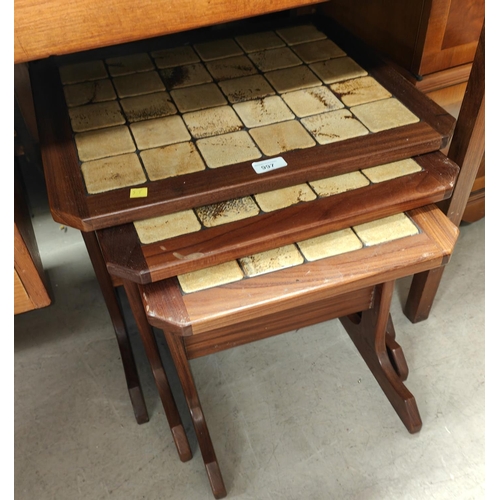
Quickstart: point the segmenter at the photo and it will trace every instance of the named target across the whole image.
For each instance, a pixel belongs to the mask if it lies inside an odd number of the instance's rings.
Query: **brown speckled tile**
[[[180,143],[153,149],[142,151],[140,155],[150,180],[154,181],[170,177],[178,176],[198,171],[205,170],[205,165],[201,157],[192,142],[183,142]]]
[[[344,56],[347,54],[332,41],[328,39],[305,43],[292,46],[294,52],[307,64],[326,60]]]
[[[81,105],[108,101],[116,99],[116,94],[110,79],[102,79],[77,84],[67,85],[63,87],[66,103],[70,107],[79,106]]]
[[[378,183],[418,172],[422,170],[421,166],[413,159],[410,158],[362,170],[363,174],[373,183]]]
[[[304,256],[308,261],[314,261],[342,254],[361,249],[363,245],[352,229],[348,228],[342,230],[305,240],[297,243],[300,250]]]
[[[256,276],[302,264],[305,261],[295,245],[289,245],[270,250],[239,259],[239,261],[246,275],[250,277]]]
[[[121,108],[117,101],[109,101],[101,103],[91,104],[70,108],[69,112],[72,128],[74,132],[81,132],[120,125],[125,124],[125,119]]]
[[[352,59],[346,56],[315,63],[308,65],[324,83],[330,84],[349,79],[351,79],[367,75],[367,72]]]
[[[160,92],[151,94],[122,99],[120,103],[129,122],[131,123],[139,121],[158,118],[171,115],[177,112],[176,108],[167,92]]]
[[[141,184],[147,180],[137,155],[134,153],[96,160],[83,163],[81,167],[87,190],[90,194],[105,192],[120,188]]]
[[[249,57],[260,70],[264,72],[279,69],[291,67],[300,65],[302,62],[296,54],[287,47],[274,49],[251,53]]]
[[[223,106],[187,113],[182,116],[191,134],[196,138],[201,138],[234,132],[242,129],[243,125],[233,109],[229,106]]]
[[[181,235],[196,232],[201,229],[201,225],[193,210],[184,211],[134,222],[135,229],[142,244],[150,244],[159,241],[172,238]]]
[[[420,119],[409,110],[395,98],[390,98],[356,106],[351,108],[352,113],[373,132],[377,132],[409,124],[418,122]]]
[[[260,211],[259,208],[251,197],[247,196],[248,197],[238,198],[200,207],[195,209],[197,215],[202,223],[206,227],[213,227],[244,219],[258,215]]]
[[[160,74],[168,90],[187,87],[194,85],[202,84],[211,82],[212,78],[201,62],[192,64],[170,68],[161,69]]]
[[[207,164],[211,168],[217,168],[229,165],[261,158],[262,154],[257,148],[246,130],[198,140],[196,144]]]
[[[391,97],[391,93],[389,92],[373,78],[369,76],[348,80],[330,85],[330,87],[341,99],[346,106],[353,106],[361,104]]]
[[[307,184],[301,184],[299,185],[291,186],[284,188],[254,195],[255,199],[263,212],[269,212],[281,209],[303,202],[311,201],[315,199],[316,195]]]
[[[233,105],[234,109],[240,117],[244,124],[248,127],[253,127],[275,123],[293,119],[294,115],[279,96],[272,96],[261,99],[238,103]]]
[[[137,149],[127,126],[123,125],[114,127],[75,134],[75,140],[79,157],[81,161],[86,161],[133,152]]]
[[[179,283],[184,293],[191,293],[202,290],[211,288],[238,281],[243,279],[244,275],[236,261],[231,261],[229,262],[192,272],[184,274],[178,276]]]
[[[155,51],[151,54],[155,61],[157,67],[161,69],[166,68],[191,64],[201,61],[191,46],[181,46],[173,48]]]
[[[247,56],[243,55],[207,62],[206,65],[208,70],[215,80],[218,81],[247,76],[258,73],[258,71]]]
[[[203,61],[208,61],[235,56],[243,54],[243,50],[239,46],[233,39],[221,39],[223,40],[218,40],[196,44],[193,46]]]
[[[276,35],[273,31],[267,31],[265,32],[255,33],[247,35],[237,36],[236,40],[243,49],[248,53],[269,49],[277,48],[285,46],[285,44],[281,38]]]
[[[320,144],[326,144],[364,135],[370,133],[359,121],[355,119],[349,111],[345,109],[333,111],[301,119],[303,124]]]
[[[180,112],[184,113],[187,112],[223,105],[228,102],[220,90],[214,83],[179,89],[171,90],[171,95]]]
[[[309,184],[316,193],[321,197],[327,197],[370,185],[368,179],[358,171],[357,171],[309,182]]]
[[[317,78],[307,66],[302,65],[296,67],[277,70],[266,73],[266,77],[274,88],[279,92],[282,93],[321,85],[321,81]]]
[[[134,54],[106,59],[108,70],[111,76],[118,76],[141,72],[154,70],[154,65],[149,55],[145,53]]]
[[[108,73],[102,60],[92,61],[62,66],[59,70],[60,77],[63,84],[70,84],[102,79],[108,77]]]
[[[280,154],[287,151],[312,147],[316,144],[314,140],[299,122],[294,120],[265,126],[250,130],[250,134],[265,155],[272,156]]]
[[[299,26],[289,27],[281,29],[276,30],[279,36],[285,40],[289,45],[293,45],[327,38],[325,34],[318,30],[315,26],[311,25],[301,25]]]
[[[266,79],[261,75],[252,75],[250,76],[222,81],[218,84],[227,97],[230,103],[235,103],[268,96],[276,93],[275,92]]]
[[[344,107],[341,101],[327,88],[323,86],[295,91],[288,93],[282,94],[282,98],[293,111],[300,118],[329,111],[340,109]]]
[[[141,150],[187,141],[192,139],[184,124],[180,116],[169,116],[156,119],[133,123],[129,126],[132,132],[138,148]]]
[[[147,71],[149,72],[138,73],[116,77],[113,80],[117,92],[120,98],[128,97],[162,91],[164,91],[165,87],[159,75],[156,71]]]
[[[411,219],[407,217],[403,212],[395,215],[367,223],[352,227],[365,246],[371,246],[418,234],[419,231]]]

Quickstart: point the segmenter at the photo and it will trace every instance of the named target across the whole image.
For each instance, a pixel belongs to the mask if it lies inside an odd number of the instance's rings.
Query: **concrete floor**
[[[192,367],[230,499],[319,500],[485,499],[485,220],[463,227],[454,256],[448,266],[429,320],[413,325],[401,314],[410,280],[399,281],[393,304],[393,321],[411,371],[406,385],[416,397],[424,426],[417,435],[408,434],[343,329],[336,320],[193,361]],[[194,456],[187,464],[179,461],[142,347],[127,310],[127,315],[151,421],[137,426],[130,404],[114,333],[80,234],[53,221],[48,210],[41,176],[36,171],[27,181],[40,253],[53,291],[54,303],[47,308],[15,316],[15,498],[20,500],[135,499],[212,499],[211,491],[178,383],[172,374],[173,389],[185,421]],[[159,338],[167,362],[166,343]]]

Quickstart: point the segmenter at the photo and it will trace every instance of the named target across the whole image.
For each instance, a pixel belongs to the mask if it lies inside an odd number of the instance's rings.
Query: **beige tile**
[[[320,144],[326,144],[364,135],[369,133],[367,129],[358,121],[352,115],[346,108],[341,110],[333,111],[301,119],[303,124]]]
[[[338,194],[367,186],[370,184],[367,178],[358,171],[352,172],[331,177],[314,181],[310,181],[309,184],[319,197],[326,197]]]
[[[371,246],[391,241],[416,234],[420,232],[411,219],[404,214],[400,213],[395,215],[367,223],[352,227],[365,246]]]
[[[328,111],[337,110],[344,107],[342,103],[329,89],[323,86],[295,91],[288,93],[282,94],[282,98],[298,117],[303,117],[321,113]]]
[[[151,59],[147,53],[141,53],[139,54],[134,54],[106,59],[108,70],[111,76],[118,76],[141,72],[154,70],[154,65]]]
[[[419,122],[419,118],[409,110],[395,98],[390,98],[356,106],[351,108],[352,113],[373,132],[377,132]]]
[[[213,61],[206,63],[207,69],[216,81],[219,81],[247,76],[258,73],[258,71],[247,56],[242,55]]]
[[[130,127],[137,145],[138,149],[143,150],[190,140],[191,137],[180,116],[172,116],[132,123]]]
[[[284,188],[254,195],[255,199],[260,207],[265,212],[269,212],[282,209],[302,202],[312,201],[312,200],[316,199],[316,195],[307,184],[301,184],[299,185],[291,186]]]
[[[324,82],[328,84],[368,75],[367,72],[352,59],[349,57],[340,57],[337,58],[311,64],[309,66],[318,76]]]
[[[274,88],[279,92],[282,93],[321,85],[321,81],[317,78],[307,66],[302,65],[292,68],[277,70],[266,73],[266,77]]]
[[[281,38],[276,35],[277,34],[272,31],[249,34],[235,37],[240,46],[248,53],[255,52],[263,50],[276,48],[285,46],[285,44]]]
[[[74,132],[81,132],[120,125],[126,123],[120,105],[115,101],[109,101],[107,102],[91,104],[70,108],[69,112],[72,128]]]
[[[217,168],[261,158],[262,154],[257,148],[248,133],[243,131],[198,140],[196,144],[207,164],[211,168]]]
[[[341,48],[332,41],[327,39],[311,42],[299,44],[292,47],[295,53],[306,63],[311,63],[330,59],[345,56],[346,54]]]
[[[198,138],[202,138],[215,135],[226,134],[243,129],[243,125],[233,109],[229,106],[223,106],[187,113],[183,115],[184,120],[193,137]]]
[[[134,226],[138,236],[142,244],[149,244],[181,235],[196,232],[201,229],[201,225],[193,210],[187,210],[180,212],[134,222]]]
[[[276,93],[275,92],[266,79],[261,75],[252,75],[250,76],[222,81],[218,84],[227,97],[230,103],[234,103],[265,97]]]
[[[149,72],[138,73],[116,77],[113,80],[117,93],[121,98],[157,92],[165,90],[165,87],[159,75],[156,71],[147,71]]]
[[[182,46],[173,48],[154,51],[152,55],[158,68],[162,69],[172,67],[185,65],[195,63],[201,61],[191,46]]]
[[[369,76],[348,80],[330,85],[330,87],[340,98],[344,102],[346,106],[353,106],[369,102],[391,97],[391,93],[389,92],[373,78]]]
[[[205,169],[205,165],[201,157],[192,142],[183,142],[180,143],[153,149],[142,151],[140,155],[149,178],[153,181],[200,171]]]
[[[212,107],[224,105],[227,101],[217,85],[213,84],[196,85],[197,86],[180,89],[172,90],[171,95],[180,112],[183,113]]]
[[[221,39],[223,40],[218,40],[196,44],[193,46],[203,61],[211,61],[217,59],[230,57],[243,54],[243,51],[233,39]]]
[[[239,259],[240,264],[247,276],[251,277],[295,266],[302,264],[305,261],[295,245],[292,244],[256,254]]]
[[[289,27],[281,29],[276,30],[279,36],[285,40],[289,45],[293,45],[327,38],[325,34],[318,30],[315,26],[311,25],[301,25],[299,26]]]
[[[81,161],[85,161],[134,152],[136,148],[128,127],[124,125],[120,126],[75,134],[75,142],[77,147],[78,155]]]
[[[312,147],[316,144],[314,140],[298,121],[294,120],[265,126],[250,130],[250,134],[264,154],[268,156],[273,156],[288,151]]]
[[[144,183],[147,180],[137,155],[134,153],[96,160],[83,163],[81,167],[87,190],[90,194],[105,192],[112,190]]]
[[[422,167],[412,158],[402,160],[362,170],[363,174],[374,183],[378,183],[386,181],[421,171]]]
[[[248,127],[253,127],[275,123],[293,119],[294,115],[279,96],[272,96],[261,99],[238,103],[233,105],[234,109],[240,117],[244,124]]]
[[[179,283],[184,293],[190,293],[223,285],[241,280],[244,276],[242,271],[236,261],[232,261],[192,272],[184,274],[178,276]]]
[[[168,90],[187,87],[211,82],[212,78],[201,62],[192,64],[170,68],[161,69],[160,74]]]
[[[360,249],[363,245],[352,229],[348,228],[342,230],[305,240],[297,243],[298,246],[304,257],[309,261],[314,261],[346,253]]]
[[[63,87],[66,103],[70,107],[78,106],[86,104],[108,101],[116,99],[116,94],[110,79],[102,79],[77,84],[67,85]]]
[[[248,218],[258,215],[260,211],[259,208],[251,197],[247,196],[248,197],[239,198],[200,207],[195,209],[197,215],[202,223],[206,227],[213,227]]]
[[[129,122],[134,122],[158,118],[171,115],[177,112],[176,108],[167,92],[161,92],[150,94],[122,99],[120,103]]]
[[[102,79],[108,77],[108,73],[102,60],[96,60],[98,61],[93,61],[73,64],[60,67],[59,70],[60,77],[63,84],[70,84]]]
[[[248,56],[260,70],[264,72],[279,69],[291,67],[300,65],[302,62],[293,51],[287,47],[272,49],[253,53]]]

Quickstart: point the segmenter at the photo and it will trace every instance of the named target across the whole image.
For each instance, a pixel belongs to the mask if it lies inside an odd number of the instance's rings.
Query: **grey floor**
[[[359,499],[363,500],[440,499],[485,499],[485,220],[462,227],[455,254],[448,266],[429,320],[412,325],[401,312],[410,280],[398,281],[392,312],[397,334],[411,370],[407,385],[416,398],[424,425],[419,434],[409,435],[337,320],[322,324],[193,361],[192,366],[230,499]],[[187,464],[179,461],[142,347],[126,310],[151,421],[137,426],[128,397],[115,336],[80,234],[53,221],[48,210],[41,179],[36,172],[27,179],[40,253],[53,291],[54,303],[47,308],[15,316],[15,498],[21,500],[128,499],[213,499],[178,382],[172,374],[173,388],[185,421],[194,456]],[[158,337],[168,364],[165,341]]]

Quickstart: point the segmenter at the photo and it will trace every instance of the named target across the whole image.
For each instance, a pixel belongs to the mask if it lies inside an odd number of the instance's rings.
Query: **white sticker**
[[[252,163],[252,166],[257,174],[265,173],[266,172],[287,166],[286,161],[281,157],[277,157],[275,158],[269,159],[262,161]]]

